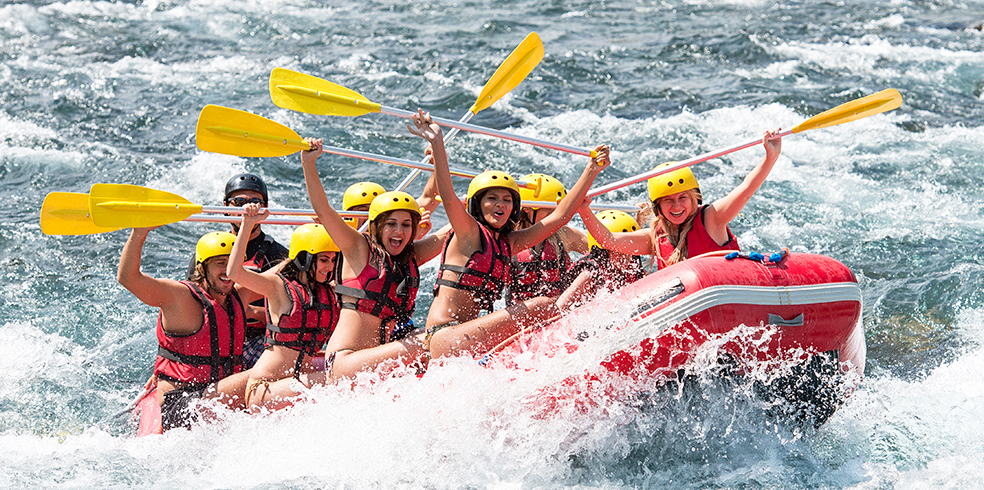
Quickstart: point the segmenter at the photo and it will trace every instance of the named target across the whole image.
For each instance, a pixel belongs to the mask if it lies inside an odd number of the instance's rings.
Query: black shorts
[[[192,424],[198,422],[199,414],[190,406],[203,398],[207,385],[192,385],[176,389],[164,394],[161,406],[161,418],[162,430],[166,431],[173,428],[186,428],[190,429]]]

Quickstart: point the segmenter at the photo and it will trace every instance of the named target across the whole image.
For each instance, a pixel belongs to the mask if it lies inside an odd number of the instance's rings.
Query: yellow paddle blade
[[[316,77],[282,68],[275,68],[270,75],[269,90],[272,101],[279,107],[303,113],[334,116],[359,116],[372,112],[379,112],[381,105],[370,101],[362,95],[350,89]]]
[[[830,127],[896,109],[902,104],[901,94],[895,89],[887,89],[880,92],[848,102],[826,111],[807,120],[792,129],[793,134],[808,130]]]
[[[42,232],[48,235],[83,235],[103,233],[118,230],[122,227],[110,227],[98,226],[93,222],[89,210],[89,195],[84,193],[52,192],[47,195],[42,205],[40,220]]]
[[[191,202],[176,194],[135,185],[119,184],[95,184],[90,188],[89,205],[94,223],[99,226],[113,226],[122,228],[151,227],[177,222],[201,211],[202,206]]]
[[[523,81],[542,59],[544,55],[544,48],[539,37],[535,32],[531,32],[514,50],[500,66],[486,84],[470,111],[476,114],[480,111],[490,106]]]
[[[200,113],[196,129],[196,143],[200,150],[244,157],[272,157],[285,156],[310,148],[309,144],[291,129],[281,124],[257,115],[243,111],[215,105],[207,105]]]

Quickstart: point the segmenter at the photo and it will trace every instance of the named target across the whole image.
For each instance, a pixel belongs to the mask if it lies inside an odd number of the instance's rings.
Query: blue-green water
[[[982,487],[984,456],[984,319],[984,197],[984,34],[968,26],[984,21],[984,1],[745,2],[741,1],[474,2],[470,3],[226,1],[3,2],[0,7],[0,373],[0,487],[351,487],[520,488],[575,486],[590,488]],[[901,109],[848,124],[787,137],[775,171],[732,226],[746,250],[790,250],[826,254],[848,264],[862,283],[868,350],[867,378],[849,401],[819,430],[797,430],[770,422],[749,389],[708,386],[704,395],[662,395],[544,421],[531,418],[518,400],[529,392],[528,381],[482,370],[463,360],[435,369],[422,379],[395,379],[358,394],[322,392],[318,403],[284,415],[262,417],[228,414],[207,428],[135,440],[125,419],[110,419],[136,396],[155,358],[154,313],[115,283],[115,270],[126,232],[74,237],[44,236],[38,227],[41,202],[50,191],[86,192],[94,182],[132,183],[166,190],[203,204],[218,204],[223,183],[233,173],[247,169],[266,178],[276,206],[308,208],[298,157],[245,159],[199,152],[193,137],[198,112],[208,103],[255,112],[338,146],[418,160],[424,147],[398,119],[377,115],[333,119],[277,109],[266,92],[269,72],[278,65],[331,80],[390,106],[460,118],[499,63],[532,30],[542,37],[547,55],[526,81],[472,122],[578,146],[613,145],[615,163],[597,180],[601,185],[673,160],[748,140],[775,126],[789,127],[848,100],[894,86],[906,100]],[[456,167],[552,173],[570,186],[585,164],[580,157],[464,134],[448,147]],[[198,236],[219,226],[179,223],[154,231],[145,248],[143,270],[155,276],[179,278]],[[327,155],[318,163],[330,198],[337,204],[346,185],[368,178],[393,187],[407,170]],[[760,160],[757,147],[694,167],[706,197],[722,197]],[[611,193],[603,199],[631,204],[644,195],[644,185]],[[286,243],[290,230],[268,226],[266,230]],[[433,280],[434,265],[425,268],[425,286]]]

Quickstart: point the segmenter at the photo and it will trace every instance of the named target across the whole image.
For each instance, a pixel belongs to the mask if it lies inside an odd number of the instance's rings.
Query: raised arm
[[[324,188],[317,171],[316,160],[322,153],[322,140],[313,138],[306,139],[312,149],[301,152],[301,159],[307,191],[313,208],[322,224],[332,239],[349,261],[357,257],[364,257],[368,255],[368,246],[361,233],[349,226],[329,204]]]
[[[567,251],[573,251],[581,254],[585,254],[589,252],[588,247],[587,238],[585,234],[579,230],[566,225],[560,228],[559,232],[562,243]]]
[[[259,296],[268,297],[274,304],[274,311],[282,311],[276,307],[290,300],[280,278],[273,272],[258,273],[244,267],[245,251],[252,231],[259,222],[266,218],[269,214],[265,208],[261,208],[258,202],[244,205],[245,214],[242,215],[242,221],[237,237],[231,250],[226,272],[227,276],[239,286],[243,287]],[[245,300],[259,298],[242,298]]]
[[[441,251],[445,240],[452,228],[449,223],[437,231],[414,242],[416,258],[419,265],[421,265],[436,257]]]
[[[590,159],[582,174],[569,193],[562,199],[553,213],[537,223],[527,228],[509,234],[510,243],[513,253],[517,253],[541,242],[555,232],[562,226],[568,223],[584,200],[588,190],[593,183],[596,176],[610,164],[609,149],[608,145],[600,145],[596,148],[597,156]]]
[[[590,210],[590,199],[585,199],[584,203],[578,212],[587,230],[602,248],[631,255],[652,255],[652,245],[648,229],[643,229],[627,233],[612,233]]]
[[[431,215],[440,203],[436,179],[436,172],[431,172],[420,197],[417,198],[417,203],[420,207],[421,217],[418,229],[416,235],[417,240],[424,238],[432,229]],[[429,145],[425,153],[428,155],[433,155],[432,147]],[[431,164],[433,165],[434,160],[431,156]]]
[[[443,134],[440,126],[432,121],[430,115],[419,109],[418,114],[414,115],[412,120],[415,127],[407,126],[411,133],[427,140],[431,145],[434,168],[434,177],[449,221],[459,240],[468,240],[473,241],[476,249],[479,243],[479,224],[467,211],[463,203],[457,199],[451,177],[447,155],[443,142]]]
[[[441,202],[438,198],[439,193],[436,176],[436,172],[431,172],[426,182],[420,197],[417,198],[417,202],[420,207],[429,212],[433,212]],[[428,155],[433,155],[433,150],[430,145],[425,152]],[[435,164],[433,156],[431,158],[431,165]]]
[[[142,249],[148,235],[153,228],[134,228],[124,246],[118,268],[117,281],[142,302],[150,306],[159,308],[174,303],[178,295],[187,293],[187,288],[176,281],[151,277],[140,270]]]
[[[704,217],[704,224],[710,236],[720,243],[727,240],[726,227],[741,211],[750,199],[763,183],[771,171],[781,152],[781,138],[774,138],[779,129],[764,132],[763,143],[766,153],[763,159],[745,178],[742,183],[724,197],[713,202],[705,212]]]

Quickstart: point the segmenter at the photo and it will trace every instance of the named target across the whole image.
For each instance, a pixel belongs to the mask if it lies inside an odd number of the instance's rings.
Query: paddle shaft
[[[592,198],[602,194],[628,186],[651,178],[657,176],[728,154],[757,145],[762,144],[762,138],[758,138],[731,147],[720,149],[705,153],[689,159],[680,161],[670,165],[657,167],[658,168],[646,173],[640,174],[593,189],[587,193],[587,197]],[[793,130],[787,130],[776,134],[774,138],[781,138],[793,134]]]
[[[181,221],[194,222],[223,223],[237,224],[241,223],[241,218],[233,216],[220,216],[201,214],[196,214],[186,218]],[[268,218],[257,223],[261,225],[288,225],[301,226],[299,225],[314,223],[313,218],[298,216],[291,218]]]
[[[203,129],[226,138],[255,142],[260,142],[274,148],[283,148],[282,152],[265,156],[285,156],[301,151],[310,149],[310,144],[288,128],[282,127],[285,133],[289,131],[289,135],[285,134],[269,134],[246,127],[242,128],[207,125]],[[409,160],[354,150],[346,149],[323,144],[322,149],[326,153],[424,170],[433,171],[433,166],[425,163],[419,163]],[[460,177],[474,178],[478,173],[455,169],[451,169],[451,174]],[[236,152],[218,151],[222,153],[233,154],[239,156],[257,156],[255,155],[244,155]],[[237,110],[219,107],[217,110],[241,112]],[[260,116],[249,114],[257,120],[266,121]]]
[[[831,127],[895,109],[901,106],[902,102],[901,94],[895,89],[886,89],[874,94],[845,103],[812,117],[789,130],[775,134],[774,139],[809,130]],[[592,197],[614,190],[669,172],[759,144],[761,139],[754,140],[727,148],[713,151],[687,160],[682,161],[594,189],[587,193],[587,197]]]
[[[527,144],[544,148],[561,151],[578,155],[593,157],[595,156],[594,151],[563,144],[550,142],[496,130],[489,128],[443,118],[432,116],[432,120],[440,125],[452,128]],[[385,106],[380,106],[380,113],[409,119],[418,113]]]
[[[433,171],[433,166],[426,162],[430,159],[425,159],[420,163],[405,159],[391,157],[375,154],[323,145],[323,151],[338,155],[391,164],[421,170]],[[470,178],[474,178],[479,173],[456,169],[451,169],[450,173],[455,176]]]
[[[591,157],[595,156],[592,150],[532,138],[496,130],[489,128],[443,118],[432,116],[433,121],[443,126],[527,144],[540,147]],[[278,85],[277,88],[283,91],[318,99],[337,102],[351,106],[365,106],[369,112],[374,112],[378,108],[378,113],[409,119],[416,115],[416,112],[376,104],[370,102],[366,103],[344,95],[334,94],[293,85]]]
[[[314,222],[305,216],[315,216],[314,210],[297,209],[295,213],[288,213],[296,218],[267,218],[257,224],[289,225],[299,225]],[[199,222],[231,223],[238,224],[242,219],[234,216],[216,216],[208,214],[195,214],[182,221]],[[627,205],[596,203],[589,207],[595,212],[606,210],[616,210],[628,212],[635,212],[640,209],[634,205]],[[245,212],[240,208],[218,207],[202,207],[202,213],[213,213],[242,214]],[[544,201],[528,201],[523,203],[523,207],[550,208],[556,208],[559,203]],[[368,217],[368,212],[350,211],[338,211],[339,215],[346,218],[353,218]]]
[[[317,215],[313,209],[291,208],[265,208],[270,215],[312,216]],[[237,215],[245,214],[244,209],[240,207],[228,206],[202,206],[200,213],[232,214]],[[343,217],[364,217],[368,216],[368,212],[364,211],[344,211],[338,213]]]
[[[157,389],[155,384],[153,387],[144,388],[138,396],[125,408],[115,413],[104,418],[97,423],[96,426],[100,426],[109,421],[130,413],[134,410],[142,399],[147,395]]]
[[[175,210],[186,210],[191,212],[238,215],[245,214],[244,208],[232,206],[200,206],[192,204],[178,204],[159,202],[108,201],[97,204],[98,206],[117,211],[144,212],[163,212]],[[315,216],[316,212],[312,209],[288,208],[266,208],[270,215],[309,216]],[[362,211],[344,211],[339,213],[343,217],[355,217],[359,218],[368,216],[368,212]]]

